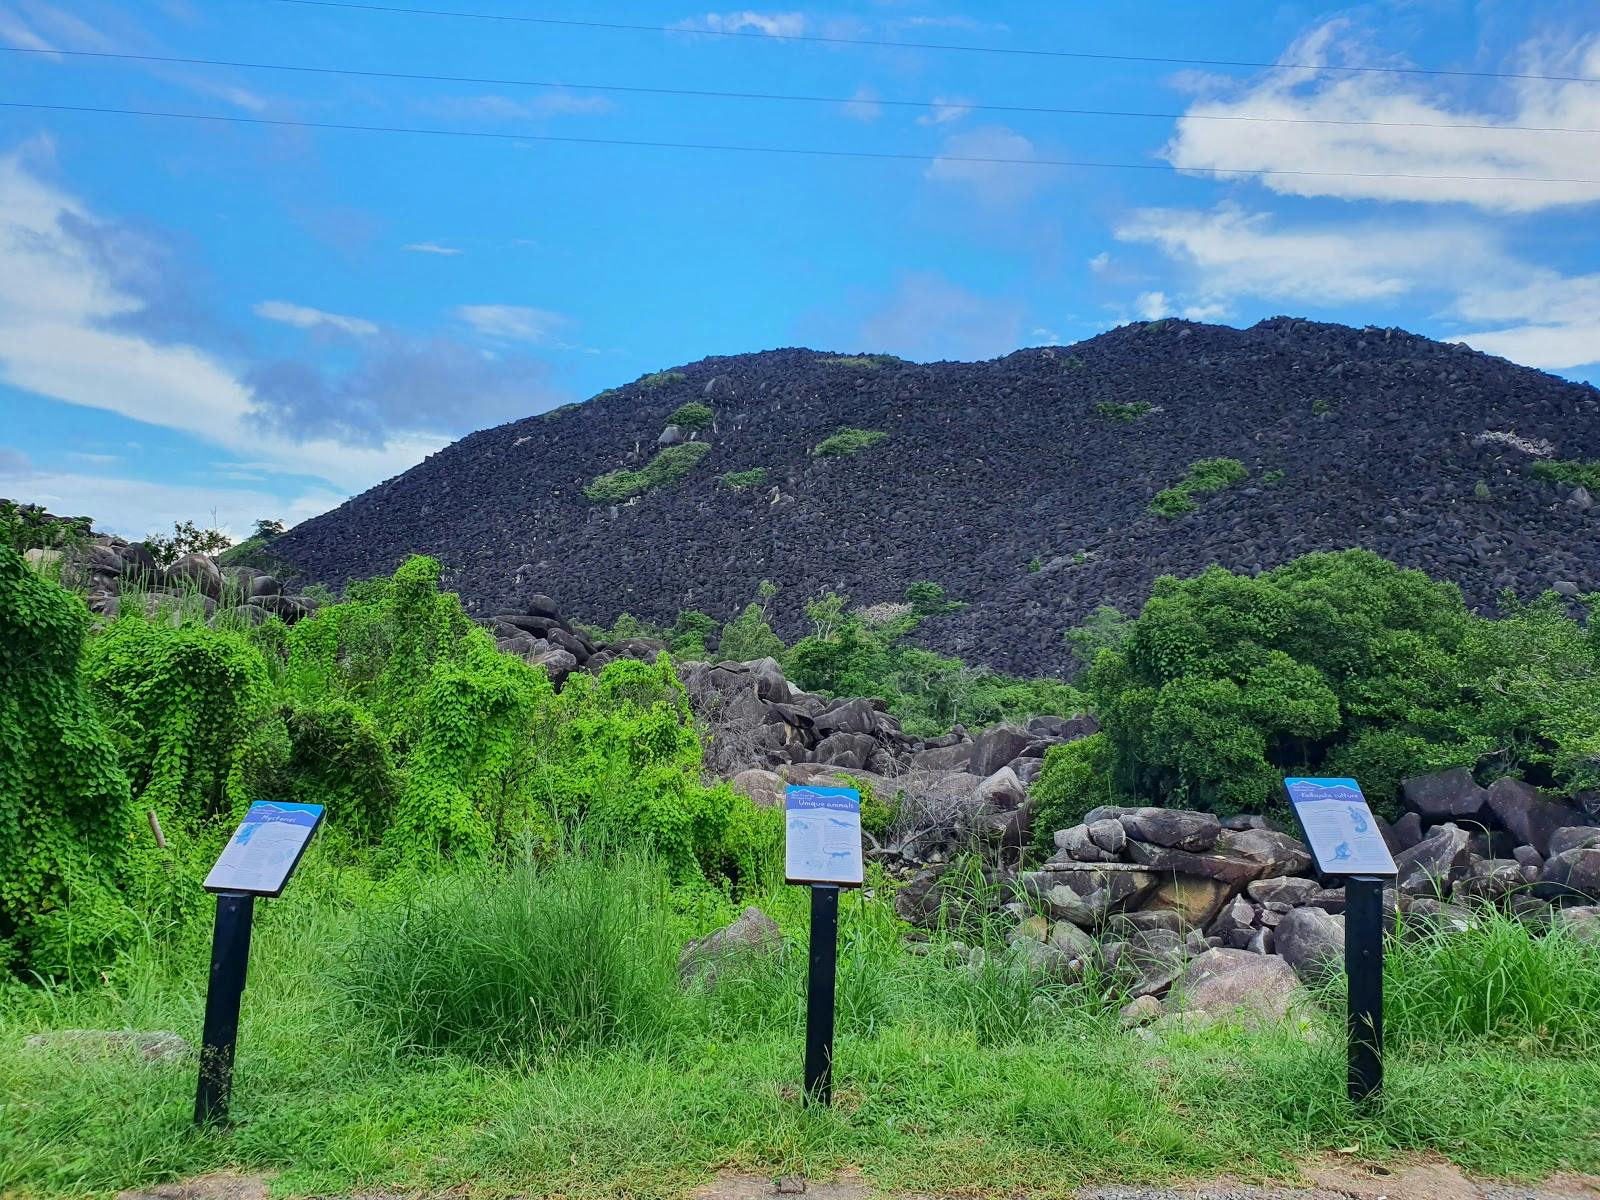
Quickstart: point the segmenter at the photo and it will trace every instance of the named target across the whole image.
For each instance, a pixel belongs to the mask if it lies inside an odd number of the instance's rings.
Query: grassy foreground
[[[1281,1177],[1306,1153],[1359,1146],[1363,1155],[1431,1149],[1476,1172],[1521,1176],[1600,1168],[1600,1028],[1523,1026],[1513,1008],[1479,1036],[1460,1017],[1482,997],[1432,1004],[1428,989],[1462,966],[1459,950],[1441,965],[1416,954],[1393,966],[1399,999],[1382,1107],[1360,1116],[1343,1101],[1343,1048],[1336,1017],[1322,1017],[1310,1036],[1217,1029],[1147,1038],[1123,1031],[1105,1005],[905,953],[884,903],[852,896],[844,907],[836,1108],[809,1112],[798,1104],[804,950],[704,991],[679,989],[668,966],[684,936],[727,917],[715,902],[658,894],[619,871],[573,868],[521,883],[523,905],[455,903],[492,885],[478,878],[456,893],[428,884],[436,903],[363,897],[321,878],[262,912],[244,1011],[232,1131],[196,1133],[191,1125],[194,1065],[145,1065],[128,1054],[86,1058],[23,1048],[27,1035],[51,1028],[169,1029],[198,1038],[205,976],[205,930],[149,940],[98,987],[76,991],[15,987],[0,992],[0,1195],[85,1195],[230,1167],[277,1170],[279,1195],[332,1194],[356,1189],[468,1187],[480,1195],[678,1196],[722,1167],[817,1176],[854,1166],[880,1188],[975,1194],[1059,1194],[1086,1180],[1156,1181],[1217,1173]],[[590,974],[553,986],[532,955],[517,976],[502,951],[517,922],[532,919],[538,936],[559,937],[548,910],[554,896]],[[494,1000],[525,988],[566,988],[571,1018],[518,1025]],[[804,893],[790,888],[767,903],[803,948]],[[448,994],[429,976],[444,931],[457,943]],[[486,912],[481,963],[458,921]],[[1585,988],[1600,976],[1600,954],[1567,962]],[[585,930],[611,948],[582,949]]]

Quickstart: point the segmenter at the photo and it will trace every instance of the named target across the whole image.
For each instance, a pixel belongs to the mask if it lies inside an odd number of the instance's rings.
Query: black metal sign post
[[[1347,1093],[1352,1102],[1365,1103],[1380,1092],[1382,1083],[1384,934],[1382,900],[1385,882],[1397,874],[1394,859],[1355,779],[1292,777],[1284,781],[1285,794],[1304,832],[1320,873],[1343,881],[1345,893],[1345,967],[1347,979],[1347,1024],[1348,1046]]]
[[[230,892],[218,893],[194,1118],[197,1124],[227,1123],[241,1002],[246,980],[255,895]]]
[[[1363,1102],[1381,1090],[1383,1074],[1383,968],[1384,964],[1382,895],[1384,880],[1376,876],[1350,876],[1346,881],[1345,940],[1345,963],[1348,990],[1347,1013],[1348,1035],[1348,1096],[1354,1102]]]
[[[256,896],[274,898],[281,895],[324,816],[324,806],[286,802],[259,801],[252,804],[203,883],[204,888],[218,897],[194,1112],[196,1125],[227,1124],[242,997],[246,980]]]
[[[804,1082],[805,1102],[829,1106],[832,1102],[832,1070],[835,1012],[838,913],[840,888],[830,885],[812,885]]]

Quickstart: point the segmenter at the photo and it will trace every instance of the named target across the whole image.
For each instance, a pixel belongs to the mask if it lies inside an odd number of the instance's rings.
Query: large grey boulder
[[[812,719],[818,733],[824,736],[837,732],[863,734],[873,733],[877,723],[877,712],[871,701],[865,698],[856,698],[841,702],[837,702]]]
[[[1488,790],[1488,808],[1504,829],[1512,834],[1517,844],[1531,845],[1542,854],[1549,854],[1551,836],[1556,830],[1585,823],[1575,808],[1552,800],[1522,781],[1506,777],[1495,781]]]
[[[1219,841],[1211,852],[1197,853],[1130,839],[1126,846],[1127,857],[1132,861],[1163,873],[1172,872],[1211,879],[1230,885],[1237,891],[1264,874],[1267,865],[1253,859],[1229,853],[1226,845]],[[1235,836],[1224,833],[1223,837]]]
[[[1448,770],[1413,777],[1402,781],[1402,795],[1405,806],[1426,821],[1434,823],[1465,817],[1475,817],[1485,808],[1489,793],[1478,785],[1467,768],[1459,767]]]
[[[1230,831],[1220,839],[1219,848],[1234,856],[1250,859],[1263,865],[1262,877],[1304,875],[1312,870],[1312,858],[1306,844],[1287,834],[1275,830],[1260,828],[1238,831]]]
[[[1254,881],[1247,886],[1246,891],[1251,899],[1263,903],[1280,903],[1292,907],[1310,904],[1321,889],[1314,879],[1299,877],[1275,876]]]
[[[1001,767],[1008,765],[1034,740],[1034,735],[1011,724],[1000,724],[986,731],[975,740],[967,769],[970,773],[983,777],[988,777]]]
[[[842,731],[838,731],[825,736],[814,748],[814,760],[818,763],[856,768],[865,768],[868,761],[879,748],[877,741],[868,734]]]
[[[1203,853],[1215,846],[1222,831],[1220,820],[1212,814],[1184,810],[1143,807],[1121,815],[1120,819],[1130,839],[1158,846]]]
[[[1065,869],[1057,867],[1023,876],[1019,882],[1029,894],[1044,902],[1053,918],[1068,921],[1087,929],[1096,927],[1111,913],[1133,905],[1158,886],[1159,878],[1153,873],[1123,864],[1101,864]]]
[[[686,980],[713,981],[717,973],[751,956],[774,953],[782,946],[782,934],[775,922],[756,906],[748,906],[734,922],[686,945],[679,957],[679,974]]]
[[[962,742],[953,745],[927,748],[912,753],[912,765],[915,769],[934,771],[957,771],[966,769],[972,757],[973,749],[973,742]]]
[[[1548,846],[1548,855],[1553,857],[1570,850],[1600,846],[1600,828],[1589,826],[1575,826],[1556,829],[1550,836]]]
[[[1514,859],[1479,859],[1470,862],[1453,884],[1451,890],[1451,898],[1458,903],[1471,900],[1496,901],[1523,888],[1530,882],[1522,864]]]
[[[1412,896],[1432,895],[1441,897],[1448,894],[1451,885],[1465,868],[1469,860],[1470,833],[1453,824],[1447,823],[1433,828],[1419,844],[1395,857],[1397,871],[1396,886],[1399,892]]]
[[[222,590],[222,577],[219,569],[208,556],[201,554],[188,554],[179,558],[163,571],[162,580],[169,586],[192,588],[215,600],[220,599]]]
[[[787,788],[783,780],[776,773],[760,769],[748,769],[737,774],[730,780],[733,791],[748,797],[757,808],[783,807]]]
[[[1284,915],[1275,928],[1274,948],[1302,980],[1311,983],[1321,982],[1342,970],[1345,938],[1344,919],[1310,906],[1292,909]]]
[[[1168,1000],[1168,1008],[1186,1012],[1202,1012],[1217,1020],[1238,1020],[1249,1026],[1282,1021],[1307,1004],[1307,995],[1293,969],[1282,956],[1221,948],[1211,949],[1193,959],[1174,988],[1174,996]]]
[[[1593,903],[1600,903],[1600,848],[1567,850],[1548,859],[1541,873],[1540,882],[1535,889],[1536,894],[1548,899],[1583,899]]]

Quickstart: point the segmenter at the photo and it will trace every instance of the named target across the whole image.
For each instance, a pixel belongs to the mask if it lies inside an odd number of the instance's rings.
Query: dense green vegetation
[[[768,472],[765,467],[755,467],[744,471],[728,472],[718,477],[723,483],[737,491],[760,487],[765,483]]]
[[[1101,619],[1094,663],[1085,681],[1088,704],[1102,719],[1104,742],[1053,749],[1040,782],[1048,801],[1072,812],[1118,796],[1225,813],[1262,810],[1273,803],[1283,773],[1354,774],[1377,807],[1393,815],[1402,777],[1443,766],[1479,763],[1571,790],[1600,786],[1600,628],[1552,593],[1530,605],[1507,599],[1501,620],[1478,617],[1467,610],[1458,589],[1361,551],[1308,555],[1252,579],[1215,567],[1192,579],[1161,578],[1137,620]]]
[[[64,519],[56,518],[37,507],[19,505],[9,500],[0,500],[0,545],[8,546],[19,553],[35,548],[54,549],[69,545],[88,536],[92,528],[92,518],[80,517]]]
[[[821,441],[811,452],[817,457],[849,457],[860,453],[886,440],[889,436],[888,432],[845,427]]]
[[[833,356],[822,359],[830,365],[859,368],[874,369],[889,365],[895,365],[903,361],[895,356],[883,354],[860,356]]]
[[[1096,403],[1095,410],[1097,414],[1119,423],[1132,423],[1147,415],[1154,407],[1150,402],[1138,401],[1126,403],[1109,401]]]
[[[224,1168],[277,1169],[284,1193],[480,1188],[484,1193],[677,1196],[720,1167],[817,1175],[855,1167],[885,1191],[1060,1193],[1088,1179],[1163,1180],[1204,1173],[1284,1176],[1301,1157],[1360,1144],[1363,1155],[1432,1150],[1478,1171],[1600,1170],[1600,947],[1487,912],[1466,934],[1410,933],[1389,945],[1389,1076],[1383,1104],[1362,1114],[1343,1102],[1342,1014],[1332,991],[1301,1027],[1123,1030],[1111,981],[1057,982],[1027,969],[1007,947],[1008,916],[964,917],[965,963],[941,929],[914,955],[890,903],[898,884],[878,870],[841,906],[837,1107],[824,1113],[797,1104],[805,981],[806,893],[782,885],[780,816],[702,777],[703,742],[670,661],[619,660],[554,690],[543,671],[498,650],[420,557],[297,622],[231,631],[133,614],[93,621],[81,600],[0,547],[0,1194],[80,1196]],[[1105,730],[1052,751],[1033,793],[1036,829],[1055,830],[1108,800],[1262,809],[1285,769],[1354,772],[1381,804],[1405,772],[1461,761],[1571,788],[1600,785],[1600,638],[1581,607],[1550,596],[1491,621],[1469,613],[1456,590],[1362,552],[1311,555],[1253,579],[1214,569],[1189,580],[1163,579],[1137,617],[1104,607],[1069,638],[1089,667],[1080,690],[1060,680],[1011,680],[926,651],[914,637],[963,604],[930,580],[909,585],[902,602],[857,608],[835,593],[808,601],[808,634],[787,647],[769,622],[778,589],[766,583],[730,622],[690,609],[663,630],[623,616],[605,638],[659,637],[678,658],[773,654],[798,687],[884,697],[911,731],[1093,708]],[[329,820],[284,899],[260,904],[231,1133],[192,1131],[193,1063],[26,1046],[28,1036],[72,1029],[199,1030],[211,914],[198,882],[247,801],[264,796],[326,804]],[[728,921],[756,902],[783,931],[776,950],[679,973],[681,947]],[[892,810],[869,795],[866,818],[881,833]]]
[[[585,497],[596,502],[619,503],[635,496],[673,482],[689,474],[711,450],[710,444],[701,442],[688,442],[662,448],[641,470],[621,469],[598,477],[585,486]]]
[[[1168,518],[1176,517],[1197,509],[1194,495],[1219,491],[1247,477],[1249,471],[1238,459],[1215,457],[1192,462],[1187,473],[1179,482],[1157,494],[1149,506],[1151,511]]]
[[[700,431],[709,428],[714,420],[714,412],[709,406],[703,403],[691,401],[680,405],[668,418],[668,424],[690,431]]]
[[[1600,461],[1569,460],[1553,461],[1535,461],[1531,471],[1536,477],[1552,481],[1581,485],[1593,493],[1600,493]]]
[[[680,371],[658,371],[642,376],[637,382],[637,386],[644,389],[650,390],[676,383],[687,381],[687,375]]]

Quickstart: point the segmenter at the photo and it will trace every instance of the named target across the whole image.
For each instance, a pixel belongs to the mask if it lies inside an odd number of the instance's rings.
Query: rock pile
[[[1243,329],[1175,320],[1122,327],[1073,346],[1030,348],[989,362],[921,364],[790,349],[702,360],[612,389],[585,403],[472,434],[404,473],[275,539],[272,552],[331,585],[391,571],[418,549],[439,557],[474,616],[502,611],[532,578],[586,618],[610,623],[624,610],[664,626],[690,607],[730,620],[767,578],[779,586],[771,618],[786,641],[805,631],[804,601],[831,587],[866,605],[901,599],[908,583],[933,579],[969,608],[925,622],[919,636],[937,650],[1018,673],[1069,669],[1073,660],[1060,635],[1105,603],[1133,612],[1161,574],[1193,575],[1213,563],[1251,573],[1310,551],[1361,547],[1462,585],[1471,604],[1491,607],[1506,586],[1526,596],[1555,586],[1579,593],[1600,587],[1600,507],[1585,489],[1536,477],[1539,461],[1600,459],[1600,391],[1476,352],[1401,332],[1277,318]],[[594,480],[622,469],[647,475],[670,417],[691,402],[712,413],[688,473],[618,502],[585,494]],[[1176,520],[1149,511],[1152,498],[1211,456],[1238,458],[1250,475]],[[814,449],[844,426],[888,435],[856,456],[817,455]],[[761,472],[759,485],[728,481]]]
[[[291,624],[315,610],[318,602],[308,596],[288,594],[280,579],[251,567],[219,565],[213,557],[198,553],[186,554],[163,568],[145,544],[107,535],[98,535],[65,550],[32,549],[24,557],[37,568],[59,567],[64,585],[85,590],[89,610],[104,616],[115,615],[124,604],[137,604],[147,615],[168,614],[175,620],[195,610],[210,624],[255,625],[274,615]]]

